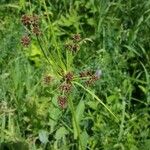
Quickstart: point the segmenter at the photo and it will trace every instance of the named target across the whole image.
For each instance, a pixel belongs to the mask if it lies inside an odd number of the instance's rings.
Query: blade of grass
[[[82,88],[92,96],[97,100],[98,100],[100,104],[102,104],[108,111],[117,121],[119,121],[116,115],[101,101],[103,100],[101,100],[92,92],[88,89],[84,87],[84,86],[79,83],[74,81],[73,83],[81,87]]]

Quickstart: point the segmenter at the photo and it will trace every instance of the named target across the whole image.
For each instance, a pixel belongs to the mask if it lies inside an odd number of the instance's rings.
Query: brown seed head
[[[67,83],[70,83],[73,79],[73,73],[72,72],[68,72],[65,76],[66,77],[64,77]]]
[[[86,81],[87,86],[88,85],[91,85],[95,83],[99,78],[98,76],[94,75],[92,75],[88,81]]]
[[[64,96],[59,96],[58,99],[58,105],[63,109],[67,107],[67,98]]]
[[[28,46],[30,43],[30,37],[26,35],[21,38],[21,42],[23,46]]]
[[[67,49],[71,50],[72,48],[72,43],[66,43],[65,46]]]
[[[87,76],[86,72],[80,72],[80,77],[82,78],[83,77],[87,77]]]
[[[38,26],[39,24],[39,17],[37,15],[33,15],[31,18],[31,24],[34,26]]]
[[[41,32],[38,26],[34,26],[32,32],[36,35],[38,36],[41,35]]]
[[[80,48],[81,47],[77,44],[73,44],[72,47],[72,52],[77,52]]]
[[[80,74],[81,79],[83,77],[87,77],[92,75],[92,71],[84,71],[80,73]]]
[[[72,37],[72,38],[74,42],[78,42],[82,39],[81,38],[80,34],[74,34]]]
[[[67,49],[72,52],[77,52],[80,48],[80,46],[76,43],[67,43],[66,46]]]
[[[24,14],[21,18],[21,23],[22,21],[23,25],[28,26],[31,24],[31,16],[25,15]]]
[[[70,84],[64,83],[66,84],[62,84],[60,87],[60,90],[67,93],[71,91],[71,89],[72,85]]]
[[[44,77],[43,80],[44,84],[50,84],[52,80],[52,77],[49,75],[48,75]]]

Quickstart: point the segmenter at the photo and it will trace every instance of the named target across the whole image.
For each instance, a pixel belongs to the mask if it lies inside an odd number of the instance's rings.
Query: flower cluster
[[[71,91],[72,85],[67,83],[64,83],[60,85],[60,90],[65,93],[69,93]]]
[[[81,38],[80,34],[74,34],[72,37],[72,38],[74,42],[78,42],[82,39]]]
[[[43,82],[45,85],[49,85],[53,79],[52,76],[48,75],[46,75],[45,77],[44,75]]]
[[[81,38],[80,34],[75,34],[72,36],[72,40],[66,43],[66,47],[69,51],[73,52],[77,52],[80,48],[79,41],[80,43]]]
[[[27,46],[29,45],[31,40],[30,41],[30,37],[29,35],[33,33],[33,34],[37,36],[41,35],[41,31],[39,27],[39,17],[36,15],[23,15],[21,19],[21,21],[25,28],[27,32],[28,33],[29,33],[28,35],[24,35],[21,39],[21,42],[23,46]]]
[[[74,74],[71,72],[67,72],[67,73],[63,75],[63,82],[60,86],[60,88],[61,96],[58,97],[58,103],[61,108],[65,108],[64,105],[64,103],[60,103],[60,100],[62,102],[63,101],[64,102],[65,100],[65,107],[67,104],[67,97],[70,92],[71,92],[72,88],[72,83],[70,82],[72,82],[74,78]],[[61,97],[62,99],[59,98]]]
[[[64,96],[59,96],[58,99],[58,105],[63,109],[67,107],[67,98]]]
[[[30,44],[30,40],[31,41],[29,36],[27,35],[25,35],[21,38],[21,42],[23,46],[28,46]]]
[[[73,72],[69,72],[61,74],[62,78],[61,83],[60,82],[58,86],[59,92],[59,96],[57,98],[57,102],[59,107],[63,109],[67,107],[67,101],[69,93],[72,91],[72,81],[74,80],[74,76]],[[45,86],[50,85],[55,78],[50,75],[45,75],[43,78],[43,82]]]
[[[67,108],[68,98],[70,93],[72,92],[73,88],[73,82],[71,81],[75,81],[77,79],[79,81],[83,81],[86,87],[87,86],[93,85],[98,79],[100,79],[102,72],[101,74],[101,70],[97,69],[99,70],[93,71],[95,70],[89,70],[83,71],[77,74],[73,73],[75,72],[67,71],[67,72],[62,70],[59,72],[58,73],[61,77],[61,79],[59,83],[58,88],[56,88],[60,91],[58,91],[59,95],[57,98],[57,102],[59,107],[63,109]],[[78,50],[81,39],[81,38],[80,34],[74,34],[71,39],[71,42],[66,45],[68,49],[72,52],[76,52]],[[52,81],[52,77],[50,76],[45,76],[44,79],[44,83],[47,85]],[[24,24],[28,24],[26,20]]]
[[[84,71],[80,72],[80,77],[82,78],[87,77],[92,75],[92,71],[88,70],[89,71]]]
[[[38,26],[39,22],[39,19],[37,15],[31,15],[33,16],[29,15],[23,15],[21,19],[21,20],[24,26],[25,25],[27,27],[29,27],[31,24],[34,28],[34,26]]]
[[[73,82],[71,81],[77,80],[75,79],[80,80],[84,82],[86,86],[89,86],[93,84],[99,79],[101,75],[101,71],[100,70],[94,71],[89,70],[80,72],[80,73],[75,75],[73,72],[69,71],[65,72],[67,71],[62,70],[62,71],[57,73],[60,75],[61,75],[61,80],[57,89],[59,89],[59,95],[57,98],[58,105],[63,109],[67,107],[67,102],[69,95],[73,89]],[[23,35],[22,39],[21,37],[21,42],[23,46],[27,46],[29,45],[31,41],[31,37],[30,37],[32,34],[36,36],[37,36],[41,35],[41,31],[39,25],[40,25],[39,18],[37,15],[26,15],[26,14],[22,16],[21,21],[26,31],[26,35]],[[66,44],[66,48],[71,52],[70,54],[74,53],[79,51],[81,43],[82,44],[84,40],[83,38],[82,40],[80,34],[74,34],[69,40]],[[49,85],[52,81],[54,79],[52,76],[48,75],[43,78],[43,82],[45,85]]]
[[[90,86],[91,85],[95,83],[99,78],[100,80],[101,74],[102,76],[101,70],[97,70],[95,73],[92,71],[88,71],[90,70],[86,71],[80,72],[80,75],[79,75],[81,79],[85,80],[86,85]]]
[[[64,77],[65,81],[68,83],[70,83],[73,79],[74,76],[72,72],[69,72],[65,74]]]

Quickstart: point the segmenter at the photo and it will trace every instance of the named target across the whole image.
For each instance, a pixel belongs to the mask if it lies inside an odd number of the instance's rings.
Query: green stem
[[[46,59],[50,65],[51,65],[51,64],[43,48],[37,35],[37,40],[43,54]]]
[[[126,104],[124,100],[122,102],[122,108],[123,106],[122,113],[122,118],[120,126],[120,129],[118,141],[120,142],[122,137],[124,128],[125,114],[125,110]]]
[[[80,150],[84,150],[83,149],[80,133],[80,128],[77,122],[77,121],[74,108],[73,104],[72,99],[68,98],[69,103],[71,110],[74,121],[77,131],[79,142],[80,147],[78,147],[82,149]]]
[[[49,25],[51,22],[49,16],[48,11],[45,0],[43,1],[44,3],[44,8],[46,12],[46,14],[48,21]]]

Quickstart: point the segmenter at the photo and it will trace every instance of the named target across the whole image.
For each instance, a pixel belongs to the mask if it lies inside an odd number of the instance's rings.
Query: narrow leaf
[[[115,114],[101,101],[103,100],[101,100],[92,92],[88,89],[84,87],[84,86],[79,83],[74,81],[73,83],[81,87],[86,91],[97,100],[100,102],[98,103],[101,103],[109,112],[117,121],[119,121]]]

